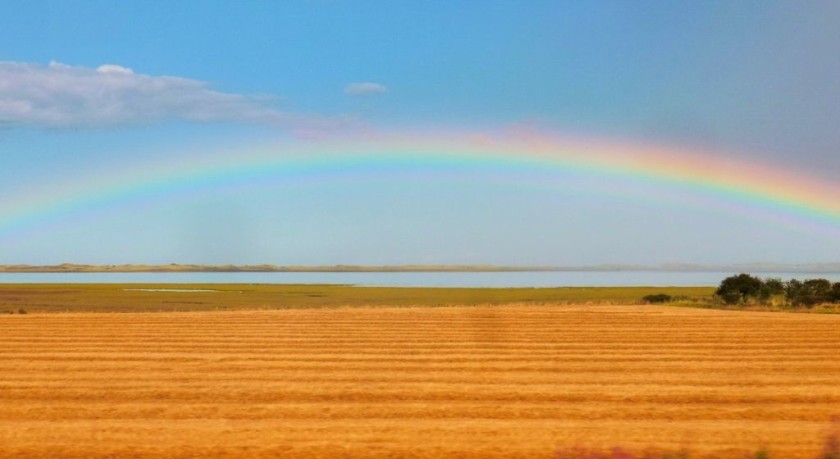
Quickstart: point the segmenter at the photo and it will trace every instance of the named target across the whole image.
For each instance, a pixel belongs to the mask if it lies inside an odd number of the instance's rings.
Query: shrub
[[[719,292],[715,294],[720,297],[724,302],[724,303],[732,305],[732,304],[736,304],[742,299],[742,295],[738,292]]]
[[[658,303],[664,303],[672,301],[673,297],[667,294],[661,293],[653,294],[647,295],[642,298],[645,302],[653,304]]]
[[[21,308],[18,310],[18,314],[27,314],[27,311],[25,309]]]

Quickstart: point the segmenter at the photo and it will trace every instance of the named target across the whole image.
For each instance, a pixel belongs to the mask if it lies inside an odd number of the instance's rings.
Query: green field
[[[682,298],[681,303],[702,304],[709,302],[715,287],[573,287],[551,288],[443,288],[361,287],[342,285],[239,284],[0,284],[0,312],[17,312],[22,309],[29,313],[54,312],[127,312],[150,311],[192,311],[370,306],[433,306],[567,303],[584,304],[639,304],[644,295],[662,293]]]

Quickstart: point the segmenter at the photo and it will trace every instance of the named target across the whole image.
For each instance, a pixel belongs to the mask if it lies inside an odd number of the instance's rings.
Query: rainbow
[[[477,134],[382,134],[336,139],[298,141],[173,155],[173,159],[145,163],[91,177],[71,177],[50,187],[21,191],[14,200],[0,204],[0,240],[45,230],[73,219],[168,199],[182,194],[200,193],[219,188],[287,180],[363,180],[370,177],[395,176],[402,174],[480,174],[485,177],[517,181],[523,183],[556,181],[555,186],[562,186],[562,175],[583,174],[620,180],[623,185],[653,184],[695,194],[725,207],[749,208],[806,226],[816,226],[840,237],[840,186],[808,175],[761,163],[733,160],[723,154],[661,145],[556,136],[531,133],[496,136]]]

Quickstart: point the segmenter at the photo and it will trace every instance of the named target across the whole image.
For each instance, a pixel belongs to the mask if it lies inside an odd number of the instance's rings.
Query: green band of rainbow
[[[29,190],[0,209],[0,239],[24,234],[104,209],[114,209],[188,193],[245,183],[311,179],[316,180],[348,179],[411,173],[440,174],[484,173],[499,176],[508,175],[524,182],[538,175],[544,180],[556,175],[559,187],[563,177],[573,172],[615,177],[677,188],[700,194],[724,205],[734,204],[758,208],[809,224],[817,224],[840,236],[840,186],[807,175],[753,162],[731,160],[719,155],[651,145],[561,138],[541,135],[521,135],[505,138],[464,135],[425,134],[290,142],[258,147],[222,149],[213,153],[198,151],[126,170],[103,174],[95,181],[72,179],[48,189]]]

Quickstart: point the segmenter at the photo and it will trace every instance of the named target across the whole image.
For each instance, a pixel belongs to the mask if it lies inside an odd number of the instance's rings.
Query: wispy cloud
[[[319,116],[285,112],[270,106],[264,98],[213,90],[206,82],[174,76],[153,76],[137,73],[123,66],[108,64],[93,68],[74,66],[53,62],[47,65],[16,62],[0,62],[0,126],[31,126],[57,128],[68,127],[99,127],[156,122],[168,119],[181,119],[196,122],[233,122],[270,125],[303,132],[325,130],[345,123]]]
[[[344,90],[345,94],[353,96],[368,96],[382,94],[388,92],[388,88],[384,85],[378,83],[368,82],[355,82],[347,85]]]

